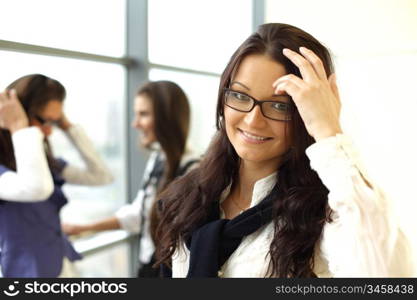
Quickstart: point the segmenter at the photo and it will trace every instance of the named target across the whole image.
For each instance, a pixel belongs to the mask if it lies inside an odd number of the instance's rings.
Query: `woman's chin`
[[[262,166],[267,165],[272,165],[277,166],[282,159],[282,155],[267,155],[264,153],[260,151],[240,151],[242,152],[238,152],[238,155],[242,161],[249,163],[252,165],[258,165]]]
[[[237,154],[239,156],[241,160],[246,161],[255,162],[253,163],[260,162],[261,162],[266,159],[260,155],[256,153],[241,152]]]
[[[152,147],[155,141],[150,139],[149,139],[144,138],[140,139],[140,146],[147,149],[152,149]]]

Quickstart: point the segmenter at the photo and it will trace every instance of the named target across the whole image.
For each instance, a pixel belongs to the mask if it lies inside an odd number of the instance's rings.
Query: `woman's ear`
[[[218,121],[218,125],[219,129],[224,129],[225,127],[224,119],[224,115],[220,115]]]

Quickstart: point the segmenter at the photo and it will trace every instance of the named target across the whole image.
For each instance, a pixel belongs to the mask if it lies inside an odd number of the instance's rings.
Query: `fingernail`
[[[302,46],[298,48],[300,49],[298,50],[302,51],[306,51],[308,49]]]
[[[280,78],[276,80],[274,85],[277,86],[282,82],[283,78],[283,76],[281,77]]]
[[[275,88],[275,90],[276,92],[280,90],[280,86],[282,85],[278,84],[277,84]]]
[[[289,49],[285,48],[284,47],[283,52],[284,54],[288,54],[289,53]]]

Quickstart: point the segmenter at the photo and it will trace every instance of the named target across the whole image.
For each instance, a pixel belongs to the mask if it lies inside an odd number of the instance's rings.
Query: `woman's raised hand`
[[[18,130],[29,126],[28,118],[20,102],[17,97],[16,91],[12,90],[8,91],[7,90],[0,94],[0,127],[8,130],[12,133]]]
[[[284,49],[282,53],[299,68],[302,78],[292,74],[284,75],[274,82],[273,85],[276,94],[281,94],[284,92],[291,96],[310,135],[317,141],[324,138],[332,136],[342,132],[339,120],[341,105],[335,75],[336,74],[332,74],[327,78],[323,64],[319,57],[312,51],[304,47],[300,47],[300,51],[302,55],[289,49]]]

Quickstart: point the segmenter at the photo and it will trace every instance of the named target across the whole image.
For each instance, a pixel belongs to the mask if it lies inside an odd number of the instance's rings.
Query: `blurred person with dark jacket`
[[[22,77],[11,83],[0,97],[0,256],[1,273],[6,277],[57,277],[61,273],[63,260],[66,257],[72,261],[81,258],[62,231],[59,214],[62,207],[68,202],[62,190],[63,183],[87,185],[100,185],[110,183],[113,177],[80,126],[72,124],[66,117],[63,111],[63,105],[66,94],[64,86],[56,80],[40,74],[33,74]],[[54,126],[59,127],[66,135],[80,154],[86,164],[86,168],[79,168],[53,156],[48,139]]]

